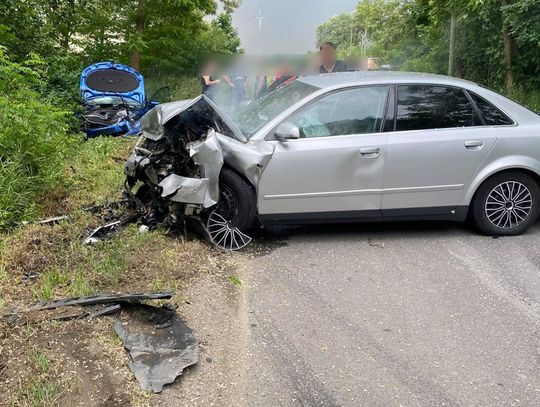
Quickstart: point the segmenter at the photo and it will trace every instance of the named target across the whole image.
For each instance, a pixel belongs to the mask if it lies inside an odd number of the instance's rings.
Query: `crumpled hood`
[[[179,117],[179,115],[191,108],[201,114],[211,117],[214,113],[223,121],[226,127],[225,129],[215,129],[221,133],[228,134],[240,141],[245,142],[246,140],[239,128],[232,121],[220,108],[204,95],[200,95],[199,97],[192,99],[177,101],[169,103],[164,103],[157,106],[144,115],[141,120],[141,128],[143,137],[156,141],[165,137],[165,126],[171,119]]]
[[[186,218],[195,218],[202,224],[207,238],[217,246],[227,250],[237,250],[250,242],[250,238],[220,214],[220,204],[226,205],[229,200],[230,191],[224,195],[220,179],[224,165],[230,171],[235,171],[252,189],[257,189],[260,178],[274,151],[275,144],[262,141],[246,141],[241,132],[225,114],[204,95],[193,99],[158,105],[141,119],[142,136],[126,164],[124,171],[127,177],[126,192],[142,216],[143,223],[155,228],[160,223],[175,227],[183,225]]]

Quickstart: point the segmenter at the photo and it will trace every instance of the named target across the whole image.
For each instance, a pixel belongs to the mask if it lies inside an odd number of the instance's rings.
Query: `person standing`
[[[214,62],[210,61],[205,67],[202,73],[201,80],[202,94],[206,96],[214,101],[217,94],[217,88],[221,81],[220,79],[216,79],[215,74],[216,66]]]
[[[319,48],[319,56],[320,62],[319,69],[319,73],[345,72],[348,70],[346,62],[342,60],[337,59],[336,45],[331,42],[322,42]]]

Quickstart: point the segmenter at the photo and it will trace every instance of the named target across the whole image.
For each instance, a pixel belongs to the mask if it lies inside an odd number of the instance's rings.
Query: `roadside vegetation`
[[[235,53],[240,42],[231,25],[230,14],[237,3],[227,0],[219,10],[215,0],[160,1],[87,1],[6,0],[0,8],[0,406],[111,405],[151,405],[152,397],[140,390],[128,368],[129,360],[119,340],[113,335],[110,320],[54,322],[54,315],[25,312],[36,301],[69,296],[80,296],[103,292],[138,292],[173,290],[178,294],[171,300],[182,305],[185,291],[192,278],[203,273],[214,275],[226,284],[236,268],[235,259],[230,255],[214,251],[205,243],[190,237],[169,235],[164,229],[142,234],[134,223],[108,241],[89,246],[82,243],[85,234],[119,215],[122,209],[113,203],[122,199],[124,162],[137,140],[121,138],[84,139],[76,116],[79,110],[78,81],[82,69],[92,63],[105,60],[132,64],[145,75],[148,99],[162,87],[156,96],[162,101],[192,98],[201,90],[197,78],[198,62],[208,52]],[[65,214],[69,218],[53,224],[39,224],[34,221]]]
[[[334,16],[317,28],[317,42],[331,41],[338,45],[340,57],[347,58],[373,57],[376,64],[387,69],[394,69],[452,75],[474,81],[505,94],[536,111],[540,111],[540,2],[534,0],[360,0],[353,13]]]

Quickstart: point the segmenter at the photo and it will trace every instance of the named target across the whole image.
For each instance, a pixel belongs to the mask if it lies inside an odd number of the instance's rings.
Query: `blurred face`
[[[327,44],[322,44],[320,48],[320,54],[319,52],[321,64],[328,67],[333,65],[335,64],[337,59],[336,52],[332,47]]]

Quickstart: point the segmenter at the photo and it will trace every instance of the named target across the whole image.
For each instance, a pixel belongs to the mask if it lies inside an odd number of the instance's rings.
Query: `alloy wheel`
[[[488,220],[496,227],[506,229],[510,229],[519,225],[530,215],[532,208],[532,195],[529,189],[523,183],[516,181],[507,181],[501,183],[491,190],[487,197],[485,205],[485,212]]]

